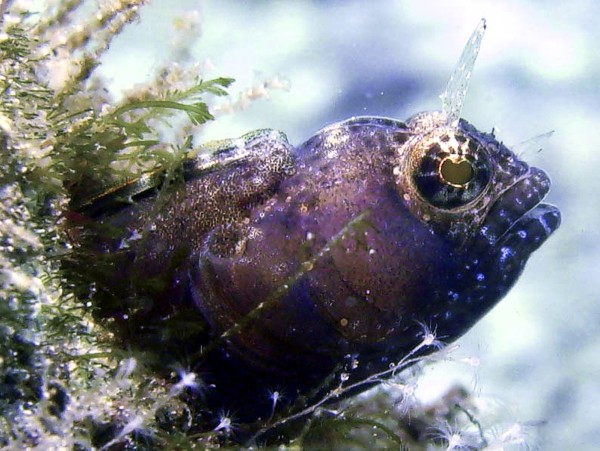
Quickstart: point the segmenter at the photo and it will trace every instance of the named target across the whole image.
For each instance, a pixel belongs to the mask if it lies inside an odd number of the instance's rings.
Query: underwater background
[[[533,165],[546,170],[554,184],[546,201],[558,205],[563,215],[562,227],[530,260],[520,280],[506,298],[458,342],[457,354],[478,363],[477,368],[441,362],[429,366],[419,384],[419,398],[434,399],[457,382],[473,388],[480,396],[499,405],[508,417],[529,426],[533,444],[544,450],[594,449],[600,441],[600,330],[600,207],[600,139],[596,135],[600,127],[600,32],[596,19],[600,14],[600,4],[592,1],[432,1],[414,2],[389,0],[361,1],[156,1],[143,10],[140,23],[130,27],[115,41],[100,70],[115,94],[150,75],[171,48],[168,24],[181,17],[201,28],[201,36],[188,58],[199,62],[208,76],[234,76],[233,95],[214,124],[204,126],[196,141],[238,136],[252,129],[273,128],[286,132],[291,143],[298,145],[323,126],[352,116],[367,115],[405,119],[420,111],[441,109],[439,98],[465,43],[480,18],[486,17],[488,27],[461,115],[482,131],[496,130],[497,137]],[[252,97],[269,97],[248,103]]]
[[[591,1],[558,2],[508,1],[373,1],[73,0],[7,0],[0,2],[0,39],[0,306],[0,449],[136,449],[225,445],[236,419],[224,412],[216,428],[188,434],[192,417],[179,395],[199,388],[203,378],[185,367],[174,369],[168,381],[147,373],[143,356],[116,346],[108,328],[90,317],[97,286],[64,276],[58,259],[68,260],[73,245],[62,227],[70,189],[79,182],[115,176],[116,152],[140,145],[140,151],[122,156],[140,172],[148,162],[176,166],[193,121],[194,145],[214,139],[237,137],[252,130],[267,127],[283,131],[296,146],[326,125],[355,116],[384,116],[404,120],[421,111],[441,109],[441,95],[468,37],[483,16],[488,26],[461,115],[481,131],[490,131],[531,165],[547,171],[554,183],[547,200],[562,211],[562,226],[530,260],[520,280],[503,301],[435,361],[421,366],[416,395],[423,406],[461,407],[447,394],[460,385],[475,397],[473,418],[463,409],[472,431],[480,418],[490,442],[470,432],[452,434],[457,425],[435,423],[425,448],[447,431],[446,440],[435,443],[446,448],[511,445],[510,449],[596,449],[600,438],[598,296],[600,285],[598,230],[600,226],[598,152],[599,55],[598,4]],[[411,382],[385,383],[378,397],[360,396],[343,406],[366,406],[362,437],[371,447],[381,443],[369,418],[405,416],[414,421],[417,416],[395,401],[410,403]],[[197,102],[185,122],[158,107],[148,111],[138,95]],[[209,91],[224,95],[230,80],[216,77],[235,77],[228,96],[204,96]],[[17,10],[25,8],[34,14],[19,17]],[[393,408],[380,408],[382,396]],[[205,103],[217,119],[211,122]],[[190,80],[190,73],[207,81]]]

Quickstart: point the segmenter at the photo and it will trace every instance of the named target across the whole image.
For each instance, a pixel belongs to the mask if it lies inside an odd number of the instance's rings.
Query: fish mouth
[[[542,201],[550,190],[551,182],[547,174],[539,168],[531,167],[528,172],[499,196],[489,210],[476,238],[476,244],[508,247],[519,250],[522,255],[527,255],[534,251],[560,226],[561,216],[558,208]]]

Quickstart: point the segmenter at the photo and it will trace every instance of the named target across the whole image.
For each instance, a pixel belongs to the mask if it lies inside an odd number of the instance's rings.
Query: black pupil
[[[448,158],[441,163],[439,171],[442,178],[449,184],[460,187],[465,185],[473,179],[474,173],[473,167],[471,163],[465,159],[458,161],[453,161]]]

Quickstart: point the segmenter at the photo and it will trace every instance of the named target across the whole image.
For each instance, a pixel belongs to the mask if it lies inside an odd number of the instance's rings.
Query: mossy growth
[[[203,430],[188,401],[201,402],[201,397],[185,396],[202,388],[202,379],[182,366],[167,377],[152,370],[149,357],[135,350],[123,348],[110,329],[93,317],[95,286],[63,271],[60,263],[72,253],[73,244],[63,226],[68,205],[79,204],[144,173],[157,171],[175,174],[192,146],[193,132],[214,118],[208,105],[216,97],[226,95],[233,78],[200,79],[193,68],[166,63],[152,80],[135,88],[119,102],[113,101],[95,71],[114,38],[137,17],[145,1],[107,1],[91,15],[86,0],[50,1],[43,15],[24,10],[18,3],[2,2],[0,41],[0,447],[50,449],[184,449],[235,446],[236,416],[221,411],[219,425]],[[395,378],[361,397],[338,400],[352,388],[342,385],[318,403],[300,412],[281,412],[244,445],[276,444],[294,449],[313,448],[477,449],[500,444],[520,443],[523,437],[517,427],[493,436],[476,420],[477,405],[470,392],[457,388],[433,405],[422,406],[413,398],[419,364],[401,379]],[[163,135],[165,125],[177,123],[179,132],[168,142]],[[281,394],[272,393],[274,411]]]

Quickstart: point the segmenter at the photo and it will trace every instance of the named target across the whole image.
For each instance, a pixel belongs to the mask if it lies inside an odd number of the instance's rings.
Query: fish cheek
[[[451,246],[414,217],[402,207],[393,208],[391,201],[367,216],[368,228],[351,235],[331,250],[332,266],[341,279],[339,285],[349,290],[349,294],[329,306],[328,313],[335,318],[335,323],[355,325],[356,330],[347,330],[340,331],[356,341],[375,343],[385,339],[397,344],[400,340],[414,344],[414,334],[405,332],[420,322],[428,323],[426,313],[431,305],[436,305],[439,293],[447,283],[448,278],[456,271],[456,262],[452,255]],[[329,281],[321,276],[319,281],[324,287]]]
[[[219,333],[243,324],[233,337],[228,337],[232,350],[256,365],[291,369],[310,365],[305,357],[308,352],[321,367],[323,362],[336,363],[346,354],[378,349],[385,353],[395,349],[409,349],[419,343],[415,331],[420,329],[418,322],[428,323],[427,312],[438,303],[438,293],[456,271],[456,262],[447,243],[410,214],[396,199],[390,198],[353,225],[339,239],[327,240],[313,227],[316,237],[307,240],[302,227],[289,227],[303,224],[302,214],[286,208],[267,214],[252,226],[238,226],[244,246],[234,245],[230,249],[243,249],[240,253],[222,251],[223,233],[231,233],[231,227],[213,232],[208,237],[193,278],[194,300]],[[344,227],[348,221],[327,214],[327,220]],[[328,251],[312,260],[326,247]]]
[[[255,367],[270,371],[274,369],[284,373],[297,371],[299,366],[319,368],[325,362],[333,364],[329,356],[341,353],[344,346],[343,340],[334,334],[328,321],[324,320],[316,307],[309,277],[310,269],[303,269],[297,257],[302,246],[290,234],[284,215],[267,216],[256,226],[237,226],[245,242],[242,251],[230,255],[218,254],[214,245],[223,231],[213,231],[207,238],[196,269],[192,275],[192,292],[194,301],[218,334],[227,333],[228,349]],[[311,359],[306,359],[307,353],[311,353]]]

